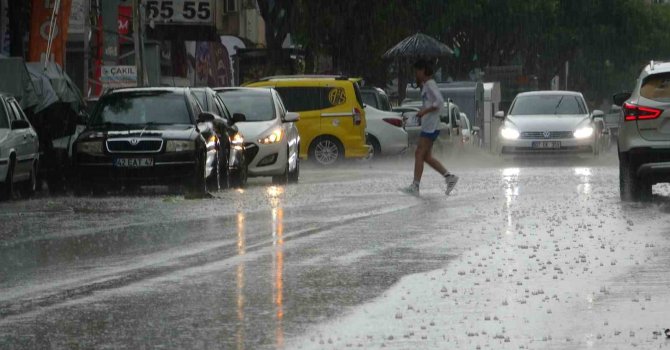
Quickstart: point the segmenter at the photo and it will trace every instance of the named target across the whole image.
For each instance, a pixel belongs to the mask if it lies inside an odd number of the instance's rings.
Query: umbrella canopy
[[[40,72],[49,79],[53,90],[56,94],[60,102],[70,104],[74,111],[79,111],[84,104],[82,95],[80,91],[58,64],[51,62],[48,63],[45,70],[44,63],[36,62],[30,62],[26,64],[31,72],[39,73]]]
[[[454,54],[454,51],[446,45],[427,35],[420,33],[416,34],[406,38],[389,50],[382,56],[384,59],[403,58],[434,58],[450,56]]]
[[[43,66],[38,66],[27,64],[26,66],[30,75],[37,94],[40,98],[40,101],[38,105],[34,107],[34,112],[39,113],[53,104],[59,102],[58,96],[52,86],[49,78],[43,71]]]
[[[35,90],[33,83],[22,58],[4,58],[0,60],[0,91],[11,94],[19,100],[21,107],[25,110],[39,105],[40,99]]]

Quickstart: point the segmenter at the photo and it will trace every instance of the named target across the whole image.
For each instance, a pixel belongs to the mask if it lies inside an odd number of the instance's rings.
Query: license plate
[[[537,141],[539,142],[534,142],[532,143],[532,147],[538,149],[560,149],[561,147],[561,142],[557,141]]]
[[[154,158],[119,158],[114,160],[114,166],[120,168],[135,168],[154,167]]]

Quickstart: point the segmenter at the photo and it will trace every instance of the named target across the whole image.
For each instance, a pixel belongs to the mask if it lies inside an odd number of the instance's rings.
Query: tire
[[[29,180],[25,182],[21,185],[21,193],[23,197],[28,198],[32,197],[35,193],[37,189],[37,180],[38,164],[36,160],[33,164]]]
[[[652,196],[652,185],[650,182],[640,178],[636,174],[638,167],[628,159],[627,155],[620,155],[620,196],[622,201],[629,202],[646,202],[651,200]]]
[[[15,161],[11,156],[10,159],[5,181],[0,187],[0,200],[9,200],[14,199],[15,195],[14,175]]]
[[[196,165],[196,169],[192,183],[190,187],[190,194],[194,196],[200,197],[204,196],[207,192],[207,183],[205,178],[206,170],[206,155],[203,153],[199,158]]]
[[[296,167],[294,170],[289,172],[288,178],[288,182],[291,183],[297,183],[299,182],[300,172],[300,158],[298,155],[296,162]],[[298,148],[299,150],[299,145]]]
[[[367,144],[371,146],[373,151],[373,153],[370,158],[374,159],[380,157],[381,157],[381,146],[377,138],[371,135],[368,135],[367,140]]]
[[[230,187],[233,188],[242,188],[246,187],[248,178],[248,170],[246,166],[244,164],[242,168],[235,171],[230,172]]]
[[[278,185],[284,185],[288,183],[289,177],[289,165],[287,161],[287,163],[283,174],[275,176],[272,177],[272,180],[273,184]]]
[[[341,161],[344,157],[344,148],[340,141],[333,137],[329,136],[323,136],[316,139],[311,145],[309,151],[310,159],[322,166],[332,166]]]

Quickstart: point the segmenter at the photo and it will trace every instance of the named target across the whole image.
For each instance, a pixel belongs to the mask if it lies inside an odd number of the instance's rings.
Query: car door
[[[339,81],[327,81],[321,83],[321,89],[319,89],[319,102],[321,109],[321,129],[323,134],[333,135],[343,142],[345,149],[345,154],[348,146],[358,146],[358,142],[365,143],[365,135],[362,106],[358,106],[356,94],[351,83],[351,88],[343,86]],[[355,110],[358,111],[361,122],[355,124]]]
[[[10,135],[11,139],[12,139],[11,144],[14,148],[16,153],[16,161],[14,171],[15,171],[14,175],[16,179],[23,179],[29,175],[31,169],[34,156],[32,133],[30,128],[24,129],[18,129],[12,128]],[[10,111],[10,124],[19,120],[27,120],[20,108],[14,99],[7,100],[7,105]]]

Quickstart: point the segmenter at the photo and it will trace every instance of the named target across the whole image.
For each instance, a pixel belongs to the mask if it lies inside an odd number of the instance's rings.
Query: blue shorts
[[[420,137],[423,137],[428,139],[434,142],[439,136],[441,131],[437,130],[431,133],[430,133],[422,131],[420,134]]]

